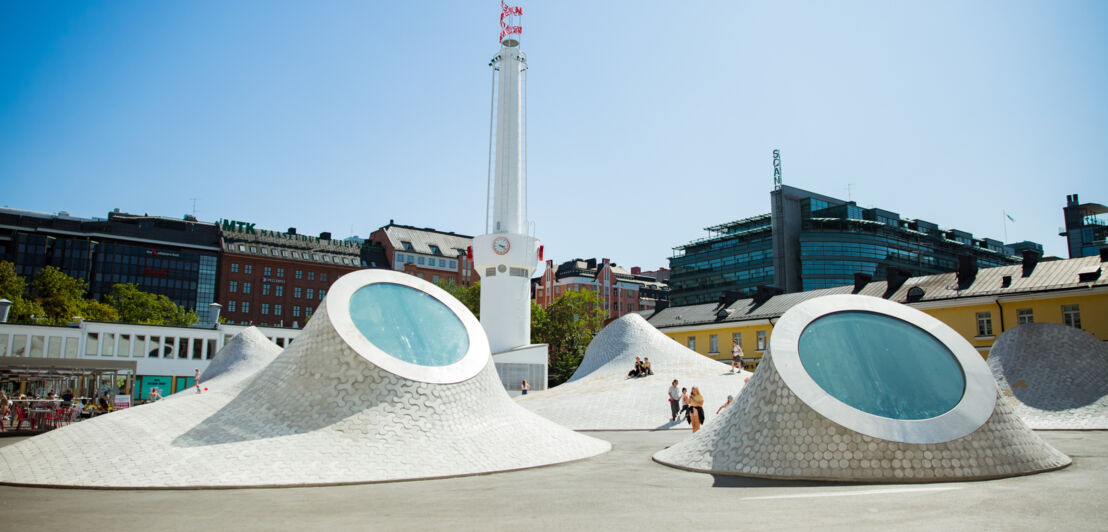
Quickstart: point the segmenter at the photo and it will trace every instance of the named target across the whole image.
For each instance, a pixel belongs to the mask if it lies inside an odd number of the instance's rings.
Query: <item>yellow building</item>
[[[1031,257],[1022,264],[966,271],[960,280],[958,272],[909,278],[900,283],[893,281],[866,282],[866,277],[859,275],[854,285],[790,294],[780,294],[763,289],[753,298],[668,308],[655,313],[647,319],[667,336],[697,352],[718,360],[730,361],[733,338],[739,338],[748,370],[754,368],[767,348],[774,323],[786,311],[799,302],[824,295],[851,293],[879,297],[907,304],[939,319],[963,336],[986,358],[999,334],[1023,323],[1034,322],[1061,323],[1078,327],[1108,342],[1108,270],[1104,252],[1099,256],[1040,262]]]

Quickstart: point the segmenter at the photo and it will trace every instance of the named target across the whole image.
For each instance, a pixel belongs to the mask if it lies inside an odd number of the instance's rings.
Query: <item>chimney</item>
[[[1001,287],[1003,288],[1007,288],[1011,286],[1012,280],[1012,276],[1010,275],[1006,275],[1002,277],[1002,282]]]
[[[331,232],[321,232],[319,235],[319,239],[322,240],[331,240],[332,236]]]
[[[852,292],[854,294],[858,294],[872,279],[872,275],[859,272],[857,272],[853,274],[854,276],[854,288]]]
[[[295,227],[289,227],[287,231],[288,234],[293,235],[297,234],[296,229]]]
[[[886,299],[887,299],[897,292],[911,276],[909,271],[899,268],[889,268],[886,275],[887,283],[886,292],[881,296]]]
[[[1040,254],[1032,250],[1022,250],[1022,277],[1029,277],[1033,272],[1040,258]]]
[[[959,255],[959,266],[957,274],[958,286],[958,290],[964,290],[973,284],[977,274],[978,268],[975,256],[969,255]]]
[[[213,302],[209,304],[209,319],[213,327],[218,325],[219,321],[219,318],[222,306],[218,303]]]
[[[776,287],[763,285],[758,285],[755,293],[753,297],[754,306],[759,306],[763,304],[773,297],[773,296],[783,294],[784,290]]]
[[[641,267],[636,266],[632,266],[634,267],[631,267],[631,274],[633,275],[637,275],[641,274],[642,270]]]

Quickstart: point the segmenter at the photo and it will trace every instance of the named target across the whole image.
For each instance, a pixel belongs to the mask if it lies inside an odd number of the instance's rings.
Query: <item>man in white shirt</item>
[[[734,373],[737,368],[741,374],[743,366],[742,363],[742,358],[743,352],[737,338],[733,339],[732,360],[732,367],[730,373]]]
[[[671,421],[675,421],[680,407],[680,392],[678,388],[678,380],[675,379],[672,383],[672,385],[668,392],[669,401],[671,409]]]

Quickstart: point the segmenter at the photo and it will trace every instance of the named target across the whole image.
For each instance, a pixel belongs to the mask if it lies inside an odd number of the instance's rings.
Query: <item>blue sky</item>
[[[1108,202],[1108,2],[1048,2],[589,2],[519,1],[524,10],[522,48],[528,55],[530,215],[551,259],[608,257],[625,266],[665,267],[672,247],[703,236],[705,226],[768,212],[773,148],[781,149],[785,184],[858,202],[1003,240],[1002,210],[1017,220],[1007,225],[1007,241],[1036,240],[1052,255],[1066,256],[1064,240],[1057,235],[1066,194],[1079,193],[1083,201]],[[489,59],[497,53],[498,1],[402,2],[160,1],[0,2],[0,206],[103,217],[111,208],[176,217],[194,211],[201,220],[237,219],[265,228],[364,236],[390,221],[478,235],[484,231],[490,92]]]

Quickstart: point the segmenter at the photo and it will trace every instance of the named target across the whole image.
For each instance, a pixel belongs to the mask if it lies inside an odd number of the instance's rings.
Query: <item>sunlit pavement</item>
[[[1055,472],[989,481],[927,484],[841,484],[775,481],[714,476],[677,470],[654,463],[651,454],[689,435],[687,431],[588,432],[612,442],[614,451],[588,460],[530,470],[449,479],[317,488],[217,490],[73,490],[0,486],[1,523],[4,530],[225,530],[269,530],[297,528],[367,530],[419,529],[486,530],[556,529],[719,530],[751,529],[890,530],[1104,530],[1108,517],[1108,431],[1039,431],[1040,436],[1073,458],[1073,465]],[[0,446],[13,444],[23,438],[0,438]]]

